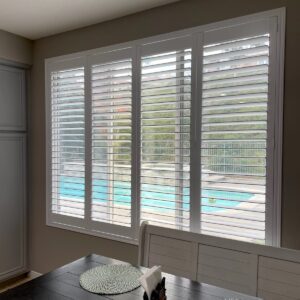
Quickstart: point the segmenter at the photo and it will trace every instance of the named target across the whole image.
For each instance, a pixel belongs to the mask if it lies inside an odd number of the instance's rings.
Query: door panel
[[[14,133],[10,134],[0,134],[0,280],[4,277],[19,271],[25,267],[25,236],[26,232],[25,215],[25,197],[26,193],[25,188],[25,135],[21,134]]]

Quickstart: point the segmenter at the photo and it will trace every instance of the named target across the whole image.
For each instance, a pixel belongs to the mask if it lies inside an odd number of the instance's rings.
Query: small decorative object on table
[[[143,298],[145,300],[166,300],[165,278],[162,279],[161,272],[161,267],[159,266],[154,266],[149,270],[142,276],[141,276],[139,280],[145,291]]]
[[[151,294],[151,298],[149,299],[146,292],[144,293],[143,300],[167,300],[166,294],[165,283],[165,278],[164,276],[161,282],[162,283],[158,283],[155,290],[153,290]]]

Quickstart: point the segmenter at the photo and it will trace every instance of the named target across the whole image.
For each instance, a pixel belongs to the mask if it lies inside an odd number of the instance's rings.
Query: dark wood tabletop
[[[81,288],[79,282],[79,278],[82,273],[89,269],[100,265],[111,264],[125,264],[124,262],[117,260],[93,254],[82,258],[19,286],[0,294],[0,299],[6,300],[7,299],[11,300],[18,299],[27,300],[31,299],[42,300],[64,300],[68,299],[107,300],[142,300],[144,292],[142,286],[131,292],[119,295],[109,296],[98,295],[90,293]],[[170,300],[221,300],[257,300],[258,298],[245,295],[210,285],[193,281],[188,279],[164,273],[163,275],[166,279],[167,299]],[[145,271],[145,268],[140,267],[140,269]]]

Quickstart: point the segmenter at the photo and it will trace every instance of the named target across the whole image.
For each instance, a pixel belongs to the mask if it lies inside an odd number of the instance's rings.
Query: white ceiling
[[[32,39],[36,39],[50,35],[90,25],[109,20],[151,8],[178,1],[179,0],[0,0],[0,29]]]

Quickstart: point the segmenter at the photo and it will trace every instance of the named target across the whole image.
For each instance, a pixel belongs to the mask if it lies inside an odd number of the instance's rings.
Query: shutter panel
[[[91,79],[92,83],[92,220],[94,221],[117,225],[131,227],[131,145],[132,77],[132,60],[130,58],[111,61],[99,64],[93,64],[91,68],[92,72]],[[115,234],[122,234],[120,231]]]
[[[141,62],[141,179],[141,209],[141,220],[147,220],[156,225],[188,230],[190,225],[190,144],[190,115],[191,93],[191,48],[181,50],[164,52],[143,56]]]
[[[207,234],[265,243],[266,182],[267,130],[269,66],[269,53],[270,37],[268,33],[264,34],[221,42],[204,44],[203,69],[202,132],[201,155],[201,175],[202,179],[201,200],[201,224],[202,232]]]
[[[51,124],[52,136],[51,140],[52,168],[52,198],[51,209],[52,213],[62,215],[78,218],[84,218],[85,180],[85,135],[84,112],[84,67],[73,68],[51,72]]]

